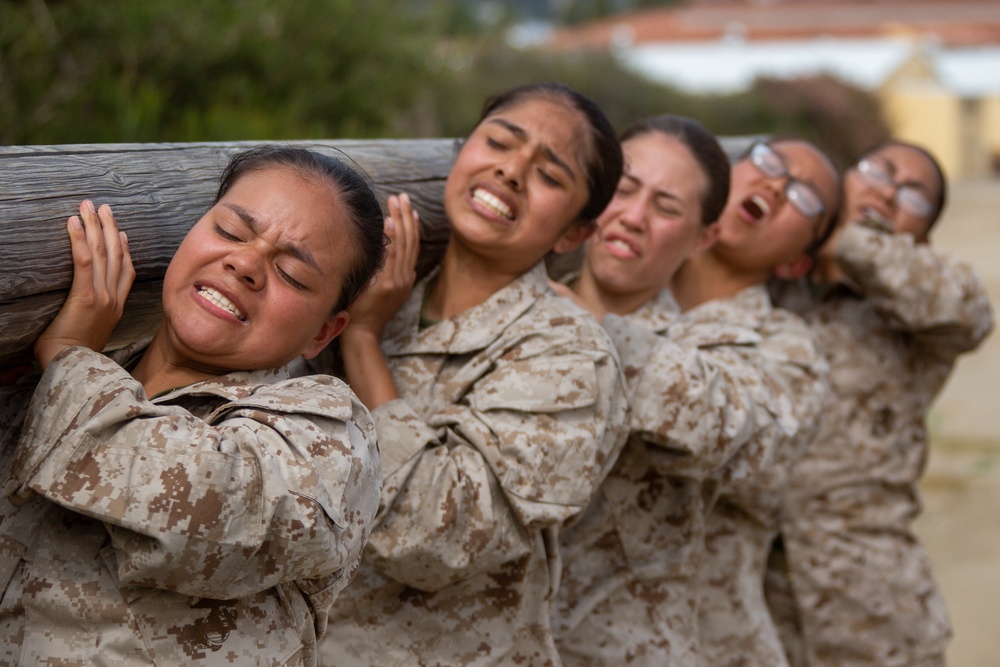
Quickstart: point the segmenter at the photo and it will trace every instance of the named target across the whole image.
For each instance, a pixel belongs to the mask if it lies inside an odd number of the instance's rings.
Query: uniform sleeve
[[[837,260],[848,279],[888,317],[892,326],[913,335],[929,352],[948,358],[975,349],[991,330],[993,323],[992,312],[985,289],[975,270],[968,264],[927,244],[917,244],[910,234],[893,234],[861,221],[846,228],[836,250]]]
[[[726,493],[747,495],[751,505],[764,488],[784,488],[786,476],[792,462],[798,458],[817,429],[828,395],[828,365],[813,334],[806,324],[797,317],[784,311],[772,311],[771,321],[762,329],[762,340],[759,346],[758,366],[763,387],[762,399],[767,401],[767,410],[774,418],[778,427],[772,430],[776,435],[772,445],[773,451],[764,453],[772,460],[761,471],[753,459],[744,462],[744,451],[753,456],[753,449],[740,450],[726,465],[721,477]],[[762,484],[760,473],[767,475],[770,483]],[[747,474],[741,468],[757,472]],[[771,465],[779,460],[782,465]]]
[[[729,480],[752,476],[769,463],[775,442],[784,436],[789,424],[782,421],[777,398],[760,370],[759,333],[737,323],[688,326],[677,323],[666,336],[646,330],[619,317],[608,315],[602,322],[620,352],[632,398],[631,431],[647,441],[654,464],[665,474],[704,479],[725,475]]]
[[[487,369],[464,368],[462,372],[480,373],[468,392],[435,414],[422,417],[404,400],[391,401],[374,410],[386,471],[380,518],[365,554],[382,572],[412,587],[430,591],[496,568],[529,552],[535,538],[529,531],[559,524],[583,510],[624,444],[626,409],[625,389],[617,359],[609,343],[596,350],[585,341],[554,343],[541,334],[528,340],[512,341]],[[604,336],[593,323],[594,335]]]
[[[348,390],[331,378],[307,378],[262,386],[239,401],[218,400],[219,408],[205,420],[176,405],[157,405],[147,400],[140,384],[113,361],[83,348],[68,348],[51,363],[34,394],[4,491],[15,503],[33,492],[69,509],[107,524],[121,583],[167,589],[194,596],[227,599],[245,596],[291,580],[326,578],[332,586],[345,586],[359,559],[377,507],[381,473],[370,415]]]

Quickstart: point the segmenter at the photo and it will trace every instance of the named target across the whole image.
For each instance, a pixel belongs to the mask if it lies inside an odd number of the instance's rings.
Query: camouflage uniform
[[[925,420],[930,404],[941,389],[958,355],[977,347],[992,328],[991,309],[979,278],[970,266],[905,234],[895,235],[871,221],[846,228],[835,253],[852,289],[839,285],[817,301],[795,305],[814,326],[830,365],[831,398],[818,435],[794,469],[782,526],[784,553],[798,617],[783,620],[791,647],[804,649],[808,666],[833,665],[840,667],[942,665],[950,630],[944,602],[933,579],[929,559],[910,527],[920,508],[918,481],[924,468],[928,445]]]
[[[770,546],[778,532],[780,511],[791,468],[815,433],[827,395],[827,365],[812,332],[801,318],[783,309],[773,308],[763,287],[753,287],[714,305],[721,310],[743,309],[747,317],[757,318],[756,330],[761,334],[759,369],[781,411],[785,435],[773,446],[773,459],[756,474],[739,478],[721,486],[719,498],[706,518],[705,556],[699,576],[700,588],[699,628],[701,640],[700,664],[710,667],[779,667],[787,664],[781,642],[764,598],[763,580]],[[729,466],[743,458],[740,452]]]
[[[728,302],[711,302],[678,317],[676,305],[667,290],[627,317],[607,316],[603,322],[620,352],[632,395],[631,435],[620,459],[583,517],[563,533],[564,565],[563,582],[554,616],[558,644],[566,665],[695,665],[698,652],[698,572],[704,552],[705,515],[720,481],[731,485],[758,473],[772,458],[774,447],[797,428],[784,386],[770,380],[764,370],[772,354],[781,358],[786,352],[763,337],[770,334],[759,312],[768,301],[763,288],[751,288]]]
[[[39,380],[37,375],[0,392],[0,462],[5,472],[0,512],[0,665],[235,665],[315,665],[317,635],[323,631],[331,603],[356,570],[377,506],[381,473],[371,416],[343,383],[328,376],[288,380],[278,371],[240,372],[175,389],[147,400],[141,385],[113,360],[78,346],[59,353]]]
[[[483,303],[452,318],[419,328],[420,309],[429,280],[420,283],[386,329],[382,347],[402,397],[373,409],[386,475],[380,512],[355,583],[342,595],[321,648],[326,665],[412,666],[417,665],[560,665],[550,630],[549,611],[561,568],[555,532],[564,521],[582,511],[624,444],[627,408],[625,383],[611,342],[590,315],[550,291],[543,265],[538,265]]]

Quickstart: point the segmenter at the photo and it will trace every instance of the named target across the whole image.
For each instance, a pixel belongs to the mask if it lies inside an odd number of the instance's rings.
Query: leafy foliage
[[[426,136],[464,136],[474,123],[487,96],[509,87],[534,81],[562,80],[598,100],[618,128],[646,115],[669,112],[694,117],[719,135],[784,133],[813,140],[843,165],[860,150],[888,134],[873,98],[828,76],[796,81],[761,80],[747,93],[730,96],[691,96],[651,82],[624,68],[610,54],[558,54],[509,48],[499,32],[510,17],[499,17],[488,31],[477,17],[481,6],[444,0],[366,0],[219,0],[210,3],[197,0],[0,0],[0,143],[25,144]]]
[[[104,0],[98,3],[85,0],[0,0],[0,142],[15,143],[110,142],[349,136],[385,132],[397,108],[408,106],[410,97],[427,78],[427,60],[432,38],[420,17],[406,11],[406,0],[298,0],[283,3],[266,0],[221,0],[213,3],[194,0]]]

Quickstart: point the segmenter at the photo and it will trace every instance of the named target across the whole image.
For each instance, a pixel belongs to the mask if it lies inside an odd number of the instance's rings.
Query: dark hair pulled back
[[[218,190],[213,203],[217,203],[240,178],[249,173],[275,167],[290,167],[304,175],[319,178],[332,186],[347,215],[352,244],[356,251],[353,263],[345,275],[338,300],[332,312],[344,310],[352,303],[384,264],[386,253],[386,238],[384,233],[382,212],[370,181],[357,170],[340,159],[303,148],[287,146],[264,145],[234,155],[220,177]]]
[[[687,117],[668,114],[663,114],[640,120],[632,124],[621,134],[620,141],[624,143],[630,139],[646,134],[657,132],[677,139],[688,149],[699,164],[708,182],[708,186],[702,196],[701,201],[702,225],[708,225],[718,220],[725,208],[729,195],[731,175],[731,166],[728,156],[716,137],[695,120]]]
[[[598,104],[590,98],[567,85],[559,82],[546,82],[516,87],[486,99],[478,124],[493,114],[529,99],[544,98],[565,102],[583,116],[587,126],[586,170],[589,198],[577,217],[581,222],[588,223],[595,221],[613,197],[622,173],[623,161],[621,147],[611,123]]]

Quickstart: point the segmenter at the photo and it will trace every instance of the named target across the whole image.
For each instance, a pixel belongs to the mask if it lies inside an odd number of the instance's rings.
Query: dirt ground
[[[955,634],[948,652],[948,667],[982,667],[1000,664],[998,625],[1000,617],[1000,396],[995,388],[1000,384],[1000,334],[994,332],[979,350],[962,358],[931,412],[932,451],[922,489],[926,509],[915,527],[933,559],[936,575],[948,602]],[[952,187],[950,204],[933,236],[934,245],[953,251],[972,262],[982,276],[996,312],[1000,302],[1000,180],[958,183]]]

